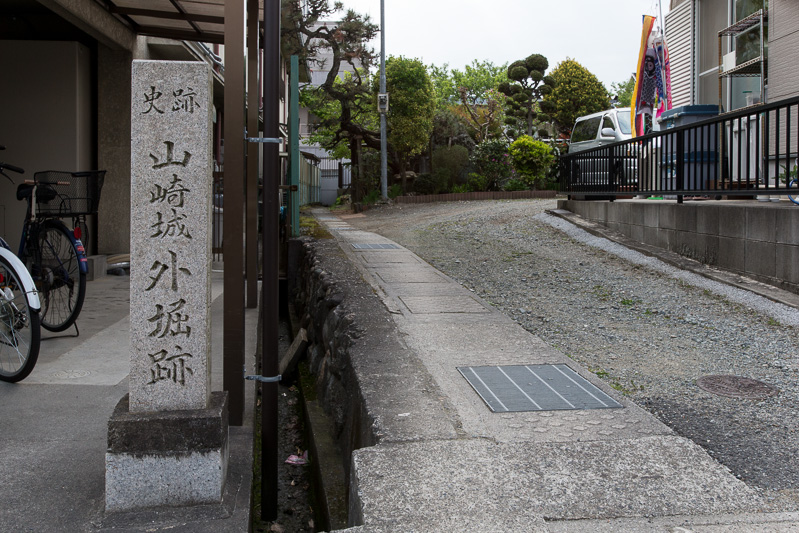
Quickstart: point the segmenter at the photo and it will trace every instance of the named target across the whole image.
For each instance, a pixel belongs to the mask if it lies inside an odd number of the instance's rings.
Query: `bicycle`
[[[34,173],[34,180],[27,180],[17,188],[17,199],[27,201],[26,215],[17,255],[27,267],[39,293],[41,303],[40,322],[42,327],[53,332],[61,332],[74,325],[79,336],[76,320],[82,308],[86,289],[87,261],[79,227],[71,231],[60,219],[96,213],[105,171],[70,172],[47,171]],[[10,167],[0,162],[0,170]]]
[[[799,192],[789,192],[788,195],[789,200],[795,204],[799,205]],[[799,188],[799,180],[795,178],[788,183],[788,189],[795,189]]]
[[[0,380],[8,382],[18,382],[30,374],[38,358],[40,343],[40,303],[34,282],[25,266],[13,253],[4,239],[0,236]],[[18,167],[4,166],[5,169],[22,172]]]
[[[784,172],[779,177],[780,181],[787,182],[787,188],[792,191],[788,193],[789,200],[795,204],[799,205],[799,192],[792,192],[799,187],[799,171],[796,163],[791,171],[786,166],[780,165]]]

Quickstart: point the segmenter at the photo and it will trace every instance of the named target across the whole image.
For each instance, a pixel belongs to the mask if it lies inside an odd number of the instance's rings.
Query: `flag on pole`
[[[655,20],[654,16],[644,15],[643,20],[643,25],[635,85],[632,98],[631,113],[631,122],[633,126],[633,136],[645,135],[645,115],[656,117],[666,110],[671,109],[670,82],[670,68],[665,39],[661,34],[653,31]]]

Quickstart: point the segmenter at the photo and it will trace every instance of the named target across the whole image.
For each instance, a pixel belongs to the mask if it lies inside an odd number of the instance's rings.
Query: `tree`
[[[504,97],[496,91],[499,84],[507,80],[506,65],[496,65],[489,61],[473,60],[471,64],[465,66],[463,71],[456,69],[450,71],[447,63],[443,67],[429,66],[436,95],[436,105],[439,110],[446,108],[459,117],[462,122],[468,129],[476,143],[488,137],[500,135],[502,130]]]
[[[556,87],[550,94],[545,97],[545,101],[553,107],[552,117],[558,130],[565,133],[570,132],[576,118],[611,108],[607,91],[602,83],[589,71],[574,59],[566,59],[553,70],[552,76],[556,81]]]
[[[454,82],[447,63],[441,67],[431,64],[428,68],[429,74],[434,91],[437,109],[445,109],[456,103],[456,92]]]
[[[425,66],[420,60],[391,56],[386,62],[386,89],[390,96],[389,111],[387,115],[388,139],[394,154],[396,166],[401,176],[403,192],[407,187],[405,171],[410,158],[421,153],[426,149],[433,130],[433,117],[435,113],[435,100],[433,86]]]
[[[308,99],[317,106],[309,109],[322,118],[330,146],[340,147],[341,143],[348,144],[353,166],[353,199],[358,202],[363,196],[359,166],[362,144],[380,150],[380,135],[373,119],[370,109],[374,107],[374,98],[368,73],[376,58],[376,53],[366,45],[377,35],[378,27],[372,23],[368,15],[360,15],[349,9],[335,26],[321,23],[343,8],[342,2],[335,2],[331,8],[328,0],[305,0],[303,8],[298,1],[283,0],[283,31],[288,53],[299,55],[302,60],[322,65],[329,71],[323,83],[316,90],[316,98]],[[344,64],[349,65],[350,74],[342,77],[338,76]],[[325,51],[330,61],[320,59]],[[302,35],[304,39],[296,39],[297,32]]]
[[[454,145],[459,145],[464,146],[470,150],[474,147],[474,142],[468,133],[467,128],[462,119],[451,110],[451,106],[437,109],[433,121],[433,131],[431,139],[431,152],[436,145],[450,147]]]
[[[348,137],[341,132],[340,122],[342,105],[340,101],[331,98],[328,94],[316,87],[307,86],[300,89],[300,105],[311,111],[316,119],[313,130],[306,139],[309,144],[317,144],[329,152],[331,157],[338,159],[351,159],[350,141]],[[351,106],[352,120],[371,130],[378,130],[378,116],[370,98],[363,97],[363,105],[359,99],[358,105]],[[349,82],[350,73],[344,73],[343,80],[335,80],[335,84],[345,84]]]
[[[627,81],[619,83],[615,82],[611,83],[611,91],[616,97],[618,101],[616,105],[619,107],[630,107],[635,83],[635,77],[631,76]]]
[[[499,85],[499,91],[507,97],[506,110],[506,124],[516,126],[520,121],[528,135],[532,136],[535,130],[534,123],[536,118],[546,121],[549,110],[541,100],[552,91],[556,83],[553,77],[545,75],[548,64],[548,60],[540,54],[533,54],[523,60],[516,61],[509,66],[507,70],[508,81]]]
[[[499,84],[507,80],[506,65],[496,65],[490,61],[482,61],[474,59],[470,64],[466,65],[463,71],[456,69],[449,70],[449,65],[445,64],[441,67],[431,64],[428,68],[435,90],[437,106],[442,107],[461,103],[460,89],[466,89],[468,101],[475,106],[485,99],[487,93],[497,88]]]

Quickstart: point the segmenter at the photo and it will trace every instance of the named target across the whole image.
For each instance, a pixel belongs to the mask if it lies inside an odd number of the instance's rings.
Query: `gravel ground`
[[[351,225],[383,235],[409,249],[590,370],[685,437],[690,438],[750,486],[763,490],[774,511],[799,510],[799,342],[797,335],[799,311],[674,268],[603,239],[598,239],[545,212],[555,208],[555,200],[388,205],[347,220]],[[777,395],[759,399],[730,398],[709,393],[697,386],[697,379],[711,375],[733,375],[762,381],[780,390]]]

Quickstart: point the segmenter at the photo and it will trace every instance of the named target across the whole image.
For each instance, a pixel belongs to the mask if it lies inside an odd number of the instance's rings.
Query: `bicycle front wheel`
[[[799,205],[799,189],[799,182],[797,179],[793,179],[788,183],[788,188],[792,190],[788,195],[790,201],[795,204]]]
[[[0,256],[0,380],[10,382],[17,382],[28,376],[34,367],[38,357],[40,341],[40,325],[38,312],[29,308],[19,274],[7,259]]]
[[[86,274],[80,271],[78,253],[64,225],[45,222],[38,235],[37,244],[37,253],[33,253],[35,265],[32,271],[39,290],[41,303],[41,326],[56,333],[65,330],[75,322],[82,308],[86,287]]]

